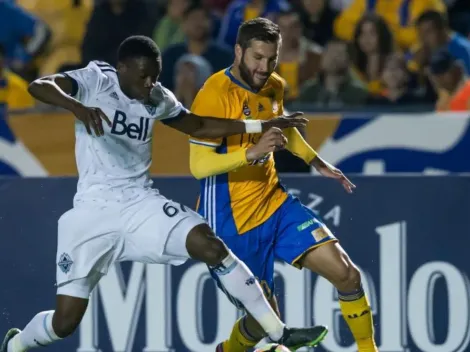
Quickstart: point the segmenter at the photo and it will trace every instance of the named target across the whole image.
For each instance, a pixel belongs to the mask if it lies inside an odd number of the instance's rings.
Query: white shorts
[[[117,261],[135,261],[145,263],[156,263],[178,265],[183,264],[189,257],[186,247],[186,239],[188,234],[195,226],[205,223],[204,219],[198,214],[190,209],[168,199],[157,193],[149,192],[149,196],[133,204],[115,204],[106,208],[83,204],[68,211],[62,215],[58,222],[58,247],[56,261],[57,267],[56,281],[58,288],[58,293],[76,297],[87,298],[101,277],[106,274],[110,266]]]

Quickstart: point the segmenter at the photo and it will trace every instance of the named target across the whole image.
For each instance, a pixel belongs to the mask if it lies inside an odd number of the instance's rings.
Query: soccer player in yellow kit
[[[328,279],[338,289],[342,313],[356,341],[359,352],[378,351],[374,339],[373,321],[370,305],[362,287],[360,272],[319,217],[286,192],[280,183],[275,170],[272,152],[259,156],[259,150],[269,144],[274,130],[262,135],[250,133],[214,140],[190,139],[190,166],[192,174],[201,181],[201,191],[198,208],[199,213],[207,218],[209,223],[232,251],[246,263],[260,282],[273,306],[278,307],[273,292],[274,259],[278,258],[298,268],[306,268]],[[194,114],[246,120],[255,119],[265,120],[283,114],[284,81],[274,72],[278,59],[281,37],[278,26],[265,18],[257,18],[246,22],[240,26],[235,49],[235,62],[232,66],[211,76],[197,95],[192,107]],[[316,168],[322,175],[338,180],[349,193],[355,186],[338,169],[324,161],[306,142],[295,127],[284,131],[287,141],[286,148]],[[258,343],[265,335],[253,318],[246,315],[237,321],[228,340],[218,345],[217,352],[238,352],[247,351]],[[230,301],[240,308],[244,307],[237,300],[229,296]],[[220,281],[216,280],[220,289],[227,293]]]

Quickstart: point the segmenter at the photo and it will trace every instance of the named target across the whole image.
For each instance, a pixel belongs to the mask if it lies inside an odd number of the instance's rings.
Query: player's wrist
[[[64,108],[73,113],[76,113],[79,109],[83,107],[83,104],[77,100],[71,97],[69,97],[67,101],[66,107],[65,105]]]
[[[244,120],[245,128],[245,132],[248,133],[261,133],[263,129],[262,121],[260,120]]]

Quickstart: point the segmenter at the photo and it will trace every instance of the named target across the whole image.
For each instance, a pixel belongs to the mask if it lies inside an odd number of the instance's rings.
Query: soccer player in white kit
[[[272,127],[286,128],[306,124],[304,119],[293,117],[283,117],[265,122],[257,121],[246,124],[242,121],[195,116],[185,109],[172,93],[157,82],[162,67],[160,51],[150,37],[134,36],[125,40],[119,47],[117,69],[103,62],[92,62],[85,68],[36,80],[30,86],[29,92],[40,101],[70,110],[77,118],[75,125],[76,147],[75,151],[79,177],[73,208],[62,215],[58,222],[57,279],[57,297],[55,310],[40,312],[27,324],[23,331],[15,328],[9,330],[0,348],[0,352],[22,352],[38,346],[44,346],[71,335],[78,326],[86,310],[90,294],[113,262],[132,261],[178,265],[190,258],[204,262],[215,271],[230,294],[240,300],[264,329],[271,340],[293,347],[303,346],[324,334],[327,328],[322,326],[299,329],[285,327],[265,298],[262,290],[250,271],[224,244],[197,213],[168,199],[152,188],[149,173],[153,124],[158,120],[184,133],[203,138],[213,138],[248,132],[261,132]],[[280,130],[274,135],[271,148],[282,147],[286,141]],[[260,157],[272,150],[260,150]]]

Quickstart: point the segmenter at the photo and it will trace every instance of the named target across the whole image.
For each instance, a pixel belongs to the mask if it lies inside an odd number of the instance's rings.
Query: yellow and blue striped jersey
[[[199,205],[199,212],[206,217],[214,230],[221,228],[232,233],[242,234],[265,222],[285,201],[287,194],[280,186],[274,163],[273,153],[259,162],[244,166],[224,174],[212,176],[201,180],[201,191]],[[283,113],[284,80],[278,75],[273,73],[261,91],[255,92],[233,77],[229,68],[212,75],[199,92],[192,106],[192,112],[198,115],[241,120],[255,119],[268,120]],[[244,134],[212,140],[194,139],[190,142],[216,148],[216,152],[222,154],[234,152],[242,148],[248,148],[258,141],[261,134]]]

